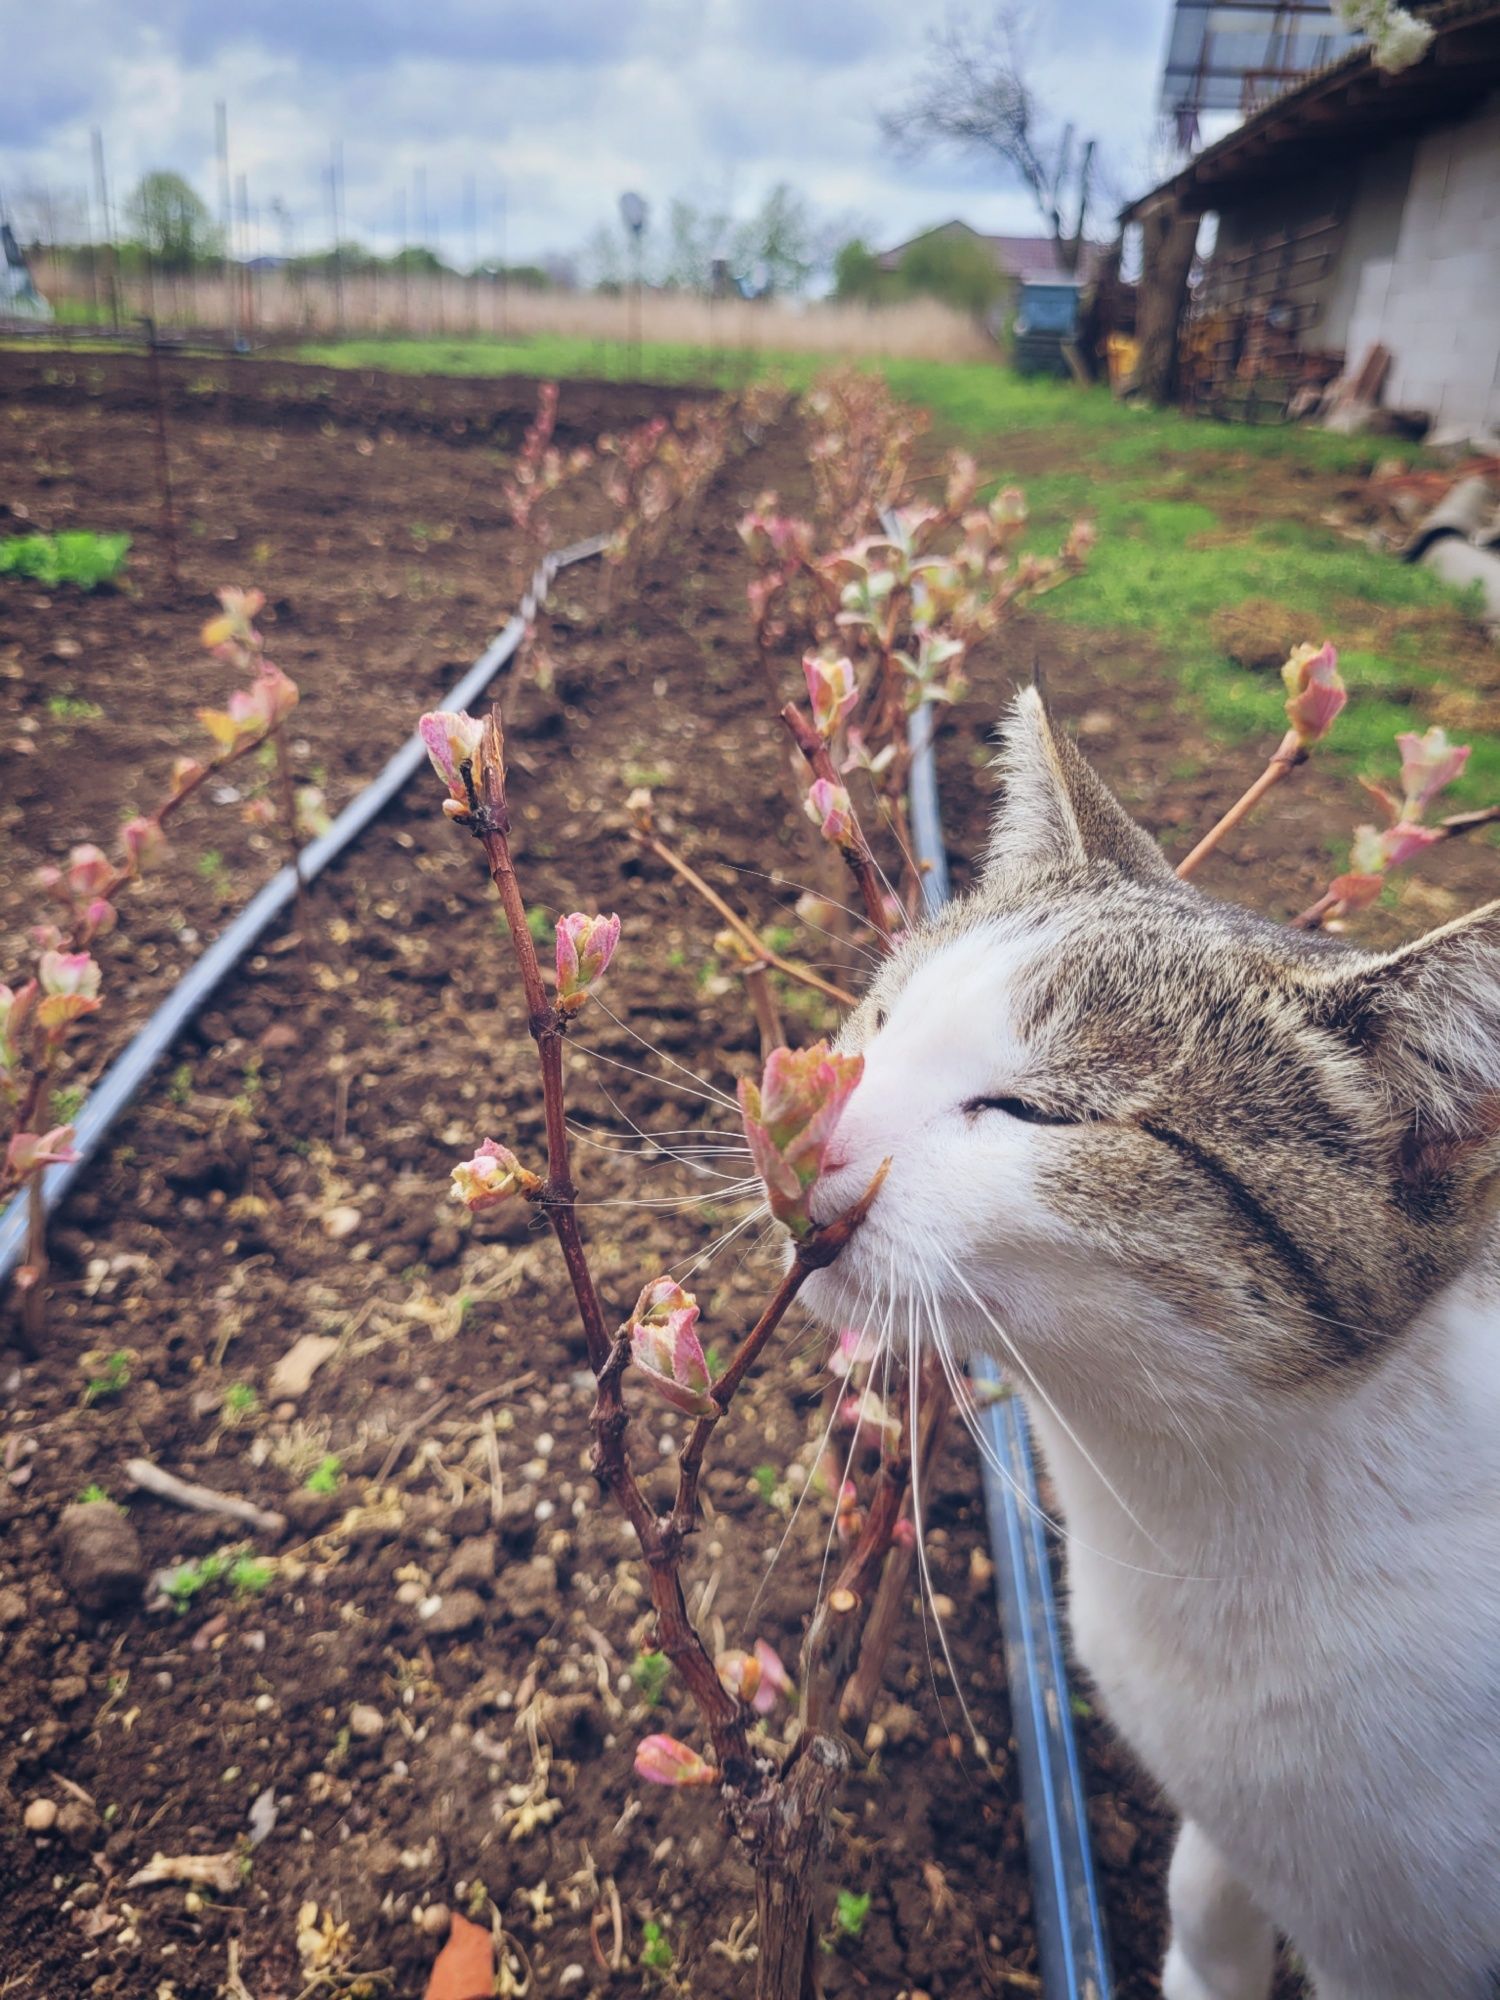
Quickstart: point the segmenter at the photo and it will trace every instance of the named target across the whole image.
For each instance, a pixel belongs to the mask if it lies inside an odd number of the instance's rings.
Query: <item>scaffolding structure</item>
[[[1227,112],[1246,117],[1314,71],[1346,53],[1357,40],[1324,0],[1175,0],[1159,102],[1185,152],[1198,146],[1203,113]]]

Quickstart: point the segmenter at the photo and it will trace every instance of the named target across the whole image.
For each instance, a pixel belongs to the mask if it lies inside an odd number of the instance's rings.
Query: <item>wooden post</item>
[[[1178,374],[1180,330],[1201,216],[1184,208],[1175,194],[1160,193],[1138,212],[1143,241],[1142,272],[1137,295],[1137,339],[1140,353],[1127,393],[1161,405],[1171,401],[1175,393]]]

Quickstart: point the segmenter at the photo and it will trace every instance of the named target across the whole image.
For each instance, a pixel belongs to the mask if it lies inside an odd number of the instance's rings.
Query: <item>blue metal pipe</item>
[[[46,1169],[42,1196],[49,1216],[55,1210],[159,1062],[217,988],[295,898],[298,883],[291,865],[282,867],[195,962],[92,1089],[75,1125],[76,1161]],[[310,883],[347,849],[419,771],[426,760],[426,749],[414,733],[323,834],[301,852],[303,882]],[[517,613],[438,706],[459,711],[478,701],[519,645],[529,622],[557,570],[602,552],[608,537],[597,536],[570,546],[543,559]],[[23,1256],[28,1230],[26,1190],[21,1191],[0,1216],[0,1287],[7,1282]]]
[[[1020,1402],[1012,1396],[978,1413],[996,1462],[982,1455],[984,1495],[1006,1659],[1043,1988],[1048,2000],[1110,2000],[1112,1986],[1069,1691],[1064,1648],[1027,1419]],[[924,867],[923,894],[930,915],[948,900],[950,885],[940,819],[931,704],[923,704],[908,725],[912,762],[909,784],[914,849]],[[976,1384],[999,1384],[998,1371],[986,1356],[970,1365]]]

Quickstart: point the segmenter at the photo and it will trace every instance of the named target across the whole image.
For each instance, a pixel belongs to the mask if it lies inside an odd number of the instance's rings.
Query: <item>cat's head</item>
[[[838,1263],[804,1294],[825,1321],[881,1326],[900,1342],[940,1321],[958,1343],[1005,1351],[1000,1328],[1035,1374],[1160,1419],[1186,1394],[1234,1407],[1248,1387],[1300,1396],[1365,1372],[1485,1242],[1500,1180],[1500,903],[1390,954],[1374,955],[1273,925],[1179,883],[1155,842],[1127,815],[1028,690],[1005,722],[1000,806],[980,887],[900,946],[846,1026],[842,1045],[865,1052],[865,1071],[835,1132],[832,1171],[813,1203],[820,1220],[848,1208],[886,1158],[890,1171],[867,1219]]]

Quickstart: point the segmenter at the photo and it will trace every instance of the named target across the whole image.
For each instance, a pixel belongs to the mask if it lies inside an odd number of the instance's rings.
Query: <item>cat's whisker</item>
[[[938,1634],[941,1651],[970,1742],[989,1763],[983,1737],[965,1693],[944,1620],[937,1604],[926,1543],[921,1481],[920,1424],[920,1342],[916,1319],[916,1299],[912,1302],[912,1327],[908,1365],[908,1421],[912,1443],[911,1472],[912,1517],[924,1609],[924,1629],[929,1608]],[[929,1645],[928,1658],[934,1694],[941,1717],[942,1704]],[[935,1323],[928,1318],[929,1337],[936,1333]],[[933,1344],[941,1358],[941,1347],[936,1339]]]
[[[812,1460],[812,1468],[797,1497],[780,1538],[767,1564],[765,1574],[752,1599],[751,1617],[759,1604],[815,1483],[816,1471],[828,1449],[837,1418],[840,1398],[836,1394],[830,1399],[827,1417]],[[866,1290],[860,1285],[860,1303],[863,1311]],[[819,1329],[819,1338],[826,1349],[828,1336]],[[821,1579],[816,1601],[821,1601]],[[834,1516],[836,1520],[837,1499],[834,1495]]]
[[[740,1181],[744,1176],[724,1171],[705,1163],[711,1160],[723,1158],[740,1161],[745,1157],[743,1149],[709,1148],[687,1151],[654,1146],[638,1147],[612,1146],[593,1140],[582,1134],[573,1134],[580,1143],[600,1152],[641,1161],[645,1165],[659,1165],[673,1161],[690,1172],[706,1178],[726,1182]]]
[[[653,1132],[645,1134],[641,1144],[612,1143],[607,1139],[602,1139],[570,1120],[569,1132],[578,1142],[599,1151],[608,1152],[636,1159],[687,1159],[701,1156],[716,1157],[731,1155],[750,1157],[748,1147],[710,1133],[704,1136],[702,1143],[678,1143],[674,1145],[663,1144],[663,1135]]]
[[[1140,1520],[1062,1414],[1055,1402],[1025,1363],[1014,1342],[981,1298],[968,1283],[952,1258],[944,1256],[942,1260],[946,1274],[964,1293],[985,1320],[1003,1346],[1017,1372],[1044,1405],[1125,1516],[1144,1538],[1163,1553],[1167,1553],[1153,1533]]]
[[[708,1199],[718,1202],[755,1194],[763,1186],[758,1177],[751,1177],[713,1190],[711,1197],[701,1192],[672,1197],[651,1198],[606,1197],[575,1201],[574,1206],[580,1209],[597,1208],[682,1209],[700,1207]]]
[[[1154,1570],[1139,1562],[1129,1562],[1085,1541],[1063,1520],[1057,1520],[1032,1498],[986,1436],[972,1389],[957,1359],[935,1304],[928,1302],[932,1338],[952,1390],[960,1419],[992,1472],[1006,1484],[1020,1505],[1066,1544],[1134,1576],[1145,1576],[1174,1584],[1197,1584],[1211,1579],[1179,1570]],[[1008,1343],[1014,1368],[1028,1383],[1033,1378],[1017,1359],[1013,1344]],[[1126,1517],[1140,1527],[1133,1514],[1126,1507]],[[1154,1535],[1147,1537],[1155,1548],[1161,1548]],[[1106,1489],[1118,1501],[1118,1496],[1106,1481]],[[1004,1329],[995,1327],[1004,1341]]]
[[[900,834],[897,824],[892,814],[882,806],[881,817],[887,831],[895,841],[906,867],[910,872],[913,880],[920,885],[924,878],[923,870]],[[878,876],[887,893],[901,910],[906,910],[905,902],[872,849],[872,856]]]
[[[644,1048],[707,1092],[737,1114],[739,1108],[735,1097],[724,1092],[664,1050],[657,1047],[608,1007],[607,1003],[596,997],[595,1002],[604,1016]]]
[[[680,1282],[692,1276],[710,1262],[738,1235],[751,1227],[767,1212],[763,1204],[759,1204],[732,1225],[705,1249],[695,1254],[681,1266],[674,1267],[673,1274],[677,1276]]]
[[[581,1053],[591,1060],[642,1078],[659,1087],[664,1087],[738,1113],[737,1101],[712,1085],[702,1088],[692,1088],[674,1079],[607,1055],[599,1049],[579,1043],[574,1045]],[[693,1074],[684,1070],[684,1074]]]
[[[810,895],[842,911],[861,925],[868,925],[868,915],[864,910],[842,902],[826,894],[822,889],[742,865],[727,862],[723,865],[744,876],[767,881],[774,888],[794,889],[800,895]],[[882,952],[839,937],[824,927],[811,923],[807,918],[799,916],[799,920],[805,927],[828,937],[831,942],[856,954],[872,965],[880,964],[885,956]]]
[[[821,1605],[828,1578],[828,1572],[835,1542],[839,1509],[843,1486],[851,1480],[859,1446],[860,1428],[857,1423],[851,1427],[849,1443],[837,1488],[832,1497],[833,1502],[827,1530],[815,1599],[816,1604]],[[892,1292],[888,1286],[886,1315],[877,1338],[877,1351],[889,1332],[893,1303]],[[842,1390],[832,1398],[834,1422],[843,1399]],[[859,1302],[862,1319],[864,1315],[865,1294],[861,1286]]]

